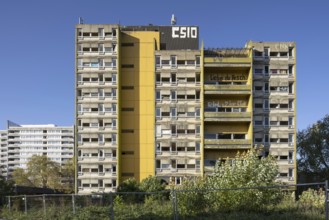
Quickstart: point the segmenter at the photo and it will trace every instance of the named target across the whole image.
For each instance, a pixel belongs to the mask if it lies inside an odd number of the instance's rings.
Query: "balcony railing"
[[[238,111],[236,112],[224,112],[220,111],[220,108],[216,107],[206,107],[205,110],[204,117],[205,115],[205,120],[212,118],[213,119],[223,121],[250,121],[251,119],[251,112],[245,112],[245,109],[246,108],[233,108],[233,110],[235,109]],[[243,110],[244,110],[244,111],[240,111]]]
[[[220,138],[223,136],[220,134],[211,134],[207,133],[204,136],[205,140],[204,142],[205,144],[205,148],[208,149],[232,149],[230,148],[238,149],[242,148],[243,149],[247,149],[251,147],[252,141],[249,139],[234,139],[235,134],[227,134],[232,136],[232,138],[230,139],[224,138]]]
[[[244,85],[226,85],[214,83],[205,83],[204,88],[206,92],[209,91],[214,91],[222,93],[229,92],[247,92],[249,95],[251,92],[251,85],[246,84]]]

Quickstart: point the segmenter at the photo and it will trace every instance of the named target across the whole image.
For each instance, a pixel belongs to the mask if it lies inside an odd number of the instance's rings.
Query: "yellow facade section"
[[[205,112],[206,121],[204,122],[205,146],[203,158],[205,161],[214,160],[220,160],[228,158],[233,158],[239,151],[242,152],[252,147],[253,131],[252,114],[253,110],[252,85],[252,50],[246,52],[246,57],[236,58],[238,57],[204,57],[203,79],[205,83],[203,88],[205,92],[204,97],[204,108],[213,108],[212,112]],[[246,134],[245,139],[221,139],[214,136],[218,134]],[[238,120],[243,116],[250,118],[250,120]],[[233,109],[237,109],[242,112],[234,112]],[[236,117],[235,121],[232,117]],[[207,169],[210,167],[207,164]],[[214,112],[215,110],[219,112]]]
[[[120,59],[121,71],[121,85],[120,89],[121,93],[121,129],[120,133],[121,147],[121,159],[120,163],[122,180],[133,177],[139,181],[151,175],[155,175],[155,143],[154,139],[155,121],[155,76],[154,72],[155,64],[155,51],[159,46],[159,32],[146,31],[138,31],[134,32],[125,32],[121,34],[121,43],[134,43],[127,46],[120,45],[121,55]],[[126,111],[126,108],[133,108],[133,111]]]

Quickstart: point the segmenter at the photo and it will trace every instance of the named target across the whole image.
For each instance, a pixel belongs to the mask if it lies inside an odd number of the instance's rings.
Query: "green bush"
[[[274,158],[268,157],[259,159],[259,152],[255,148],[245,153],[238,154],[234,160],[226,160],[225,163],[216,165],[215,174],[204,179],[185,179],[182,184],[175,189],[183,191],[177,192],[179,203],[179,210],[182,215],[188,214],[193,216],[201,211],[205,213],[218,212],[224,212],[240,210],[252,211],[256,211],[261,209],[268,204],[277,204],[282,198],[282,194],[279,189],[275,188],[268,189],[264,188],[254,189],[230,190],[236,188],[246,188],[264,186],[272,186],[280,184],[276,180],[278,172],[278,167]]]
[[[298,205],[305,209],[324,209],[325,205],[325,191],[324,191],[320,188],[319,190],[309,189],[301,194],[299,198]]]

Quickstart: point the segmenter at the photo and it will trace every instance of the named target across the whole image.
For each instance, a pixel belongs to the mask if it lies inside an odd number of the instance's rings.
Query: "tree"
[[[10,181],[6,180],[3,176],[0,175],[0,197],[7,196],[5,195],[10,195],[13,191],[13,185],[12,181]],[[0,202],[1,204],[1,200]]]
[[[63,187],[63,191],[67,193],[73,193],[74,191],[74,181],[75,167],[74,158],[67,160],[65,164],[63,165],[61,169],[62,183]]]
[[[329,115],[326,115],[325,117],[318,121],[314,124],[303,130],[298,132],[297,137],[297,152],[299,157],[297,161],[298,167],[298,172],[306,174],[315,174],[322,180],[326,179],[329,175]]]
[[[50,188],[59,190],[63,189],[61,182],[61,178],[60,165],[55,162],[50,160],[47,156],[43,156],[33,155],[27,164],[26,170],[19,168],[15,169],[13,173],[13,178],[16,184],[19,185],[35,187]]]
[[[260,153],[259,150],[252,149],[247,152],[239,154],[232,160],[228,160],[224,163],[216,165],[215,171],[214,175],[206,177],[205,179],[195,179],[192,181],[189,179],[184,180],[182,186],[178,187],[178,189],[187,191],[176,193],[179,201],[179,207],[182,213],[193,215],[204,209],[216,211],[249,210],[256,210],[265,205],[277,203],[281,197],[280,189],[268,189],[264,188],[244,190],[226,190],[230,189],[277,185],[279,183],[276,178],[279,173],[275,158],[270,156],[259,158]]]
[[[161,182],[157,177],[153,176],[150,176],[142,180],[139,186],[139,189],[144,192],[157,192],[165,190],[166,185],[164,184],[166,183],[161,183]]]

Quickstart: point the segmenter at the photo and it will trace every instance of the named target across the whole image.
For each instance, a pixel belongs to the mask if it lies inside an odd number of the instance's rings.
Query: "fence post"
[[[8,196],[8,207],[10,214],[11,212],[11,198],[12,197]]]
[[[44,214],[46,217],[46,205],[45,194],[42,195],[43,199],[43,206]]]
[[[113,196],[112,192],[109,193],[110,203],[110,219],[113,220],[114,220],[114,207],[113,209],[114,204],[113,200]]]
[[[24,199],[25,215],[26,213],[27,215],[27,197],[25,194],[23,199]]]
[[[326,180],[325,183],[325,212],[326,220],[329,220],[329,219],[328,215],[329,217],[328,208],[328,180]]]
[[[72,210],[74,215],[76,213],[75,206],[75,196],[76,195],[72,194]]]
[[[172,192],[173,206],[173,216],[174,218],[173,217],[174,220],[178,220],[177,205],[177,194],[175,190],[173,188]]]

